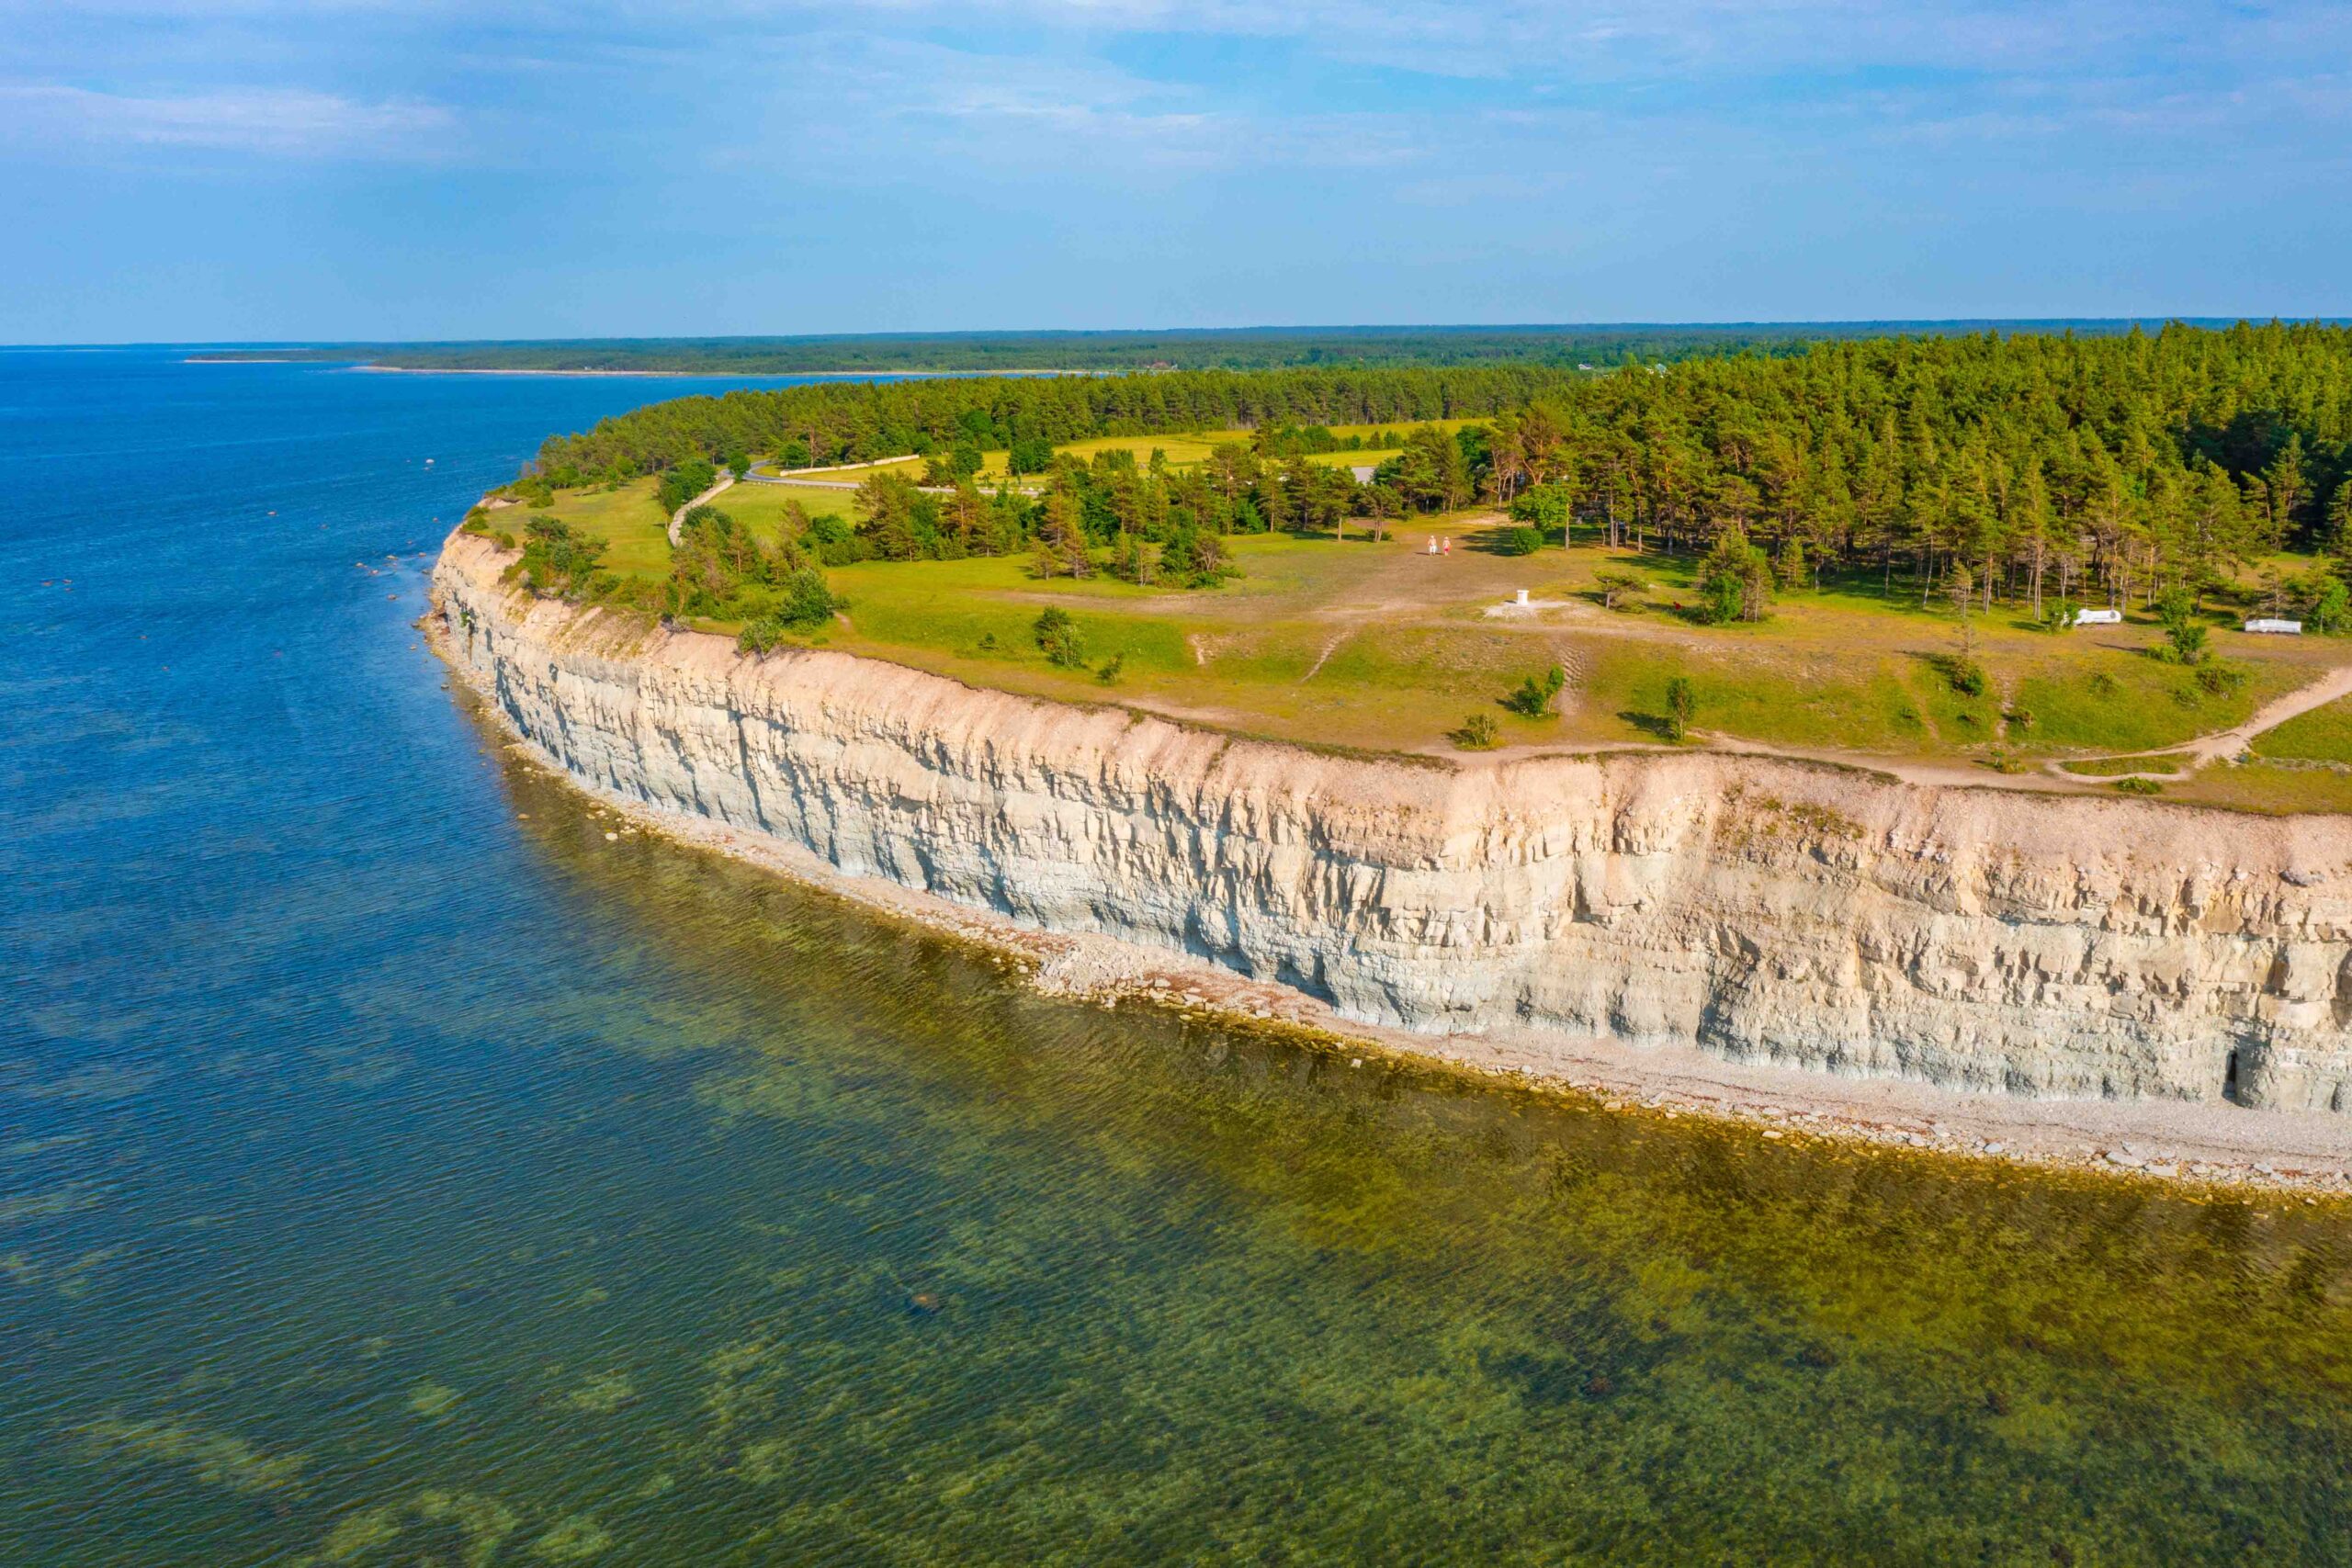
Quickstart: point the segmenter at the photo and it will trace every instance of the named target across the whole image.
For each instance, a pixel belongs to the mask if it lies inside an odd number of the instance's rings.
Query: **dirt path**
[[[1304,684],[1312,680],[1334,653],[1358,628],[1356,625],[1351,624],[1338,631],[1326,640],[1309,668],[1300,679],[1299,684]]]
[[[2111,784],[2120,778],[2143,778],[2155,781],[2182,781],[2203,766],[2233,759],[2246,751],[2257,737],[2341,697],[2352,696],[2352,662],[2333,668],[2316,679],[2266,704],[2238,726],[2151,750],[2049,761],[2043,765],[2044,773],[2064,781]],[[2068,773],[2064,762],[2125,761],[2144,758],[2153,765],[2141,771],[2084,775]]]
[[[721,468],[718,478],[710,488],[680,507],[672,514],[667,528],[667,536],[673,549],[681,544],[681,532],[684,515],[695,506],[705,504],[731,486],[735,481],[735,476]]]
[[[2256,737],[2338,698],[2352,694],[2352,662],[2334,668],[2315,681],[2275,699],[2262,706],[2242,725],[2164,750],[2194,752],[2199,765],[2241,754]]]

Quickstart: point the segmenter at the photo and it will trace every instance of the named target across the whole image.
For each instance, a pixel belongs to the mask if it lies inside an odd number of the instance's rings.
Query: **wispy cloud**
[[[457,116],[443,105],[410,100],[360,101],[329,93],[292,89],[227,89],[174,96],[102,92],[55,83],[0,85],[0,124],[13,140],[33,140],[50,147],[73,142],[226,151],[292,158],[418,156],[441,147],[457,124]]]

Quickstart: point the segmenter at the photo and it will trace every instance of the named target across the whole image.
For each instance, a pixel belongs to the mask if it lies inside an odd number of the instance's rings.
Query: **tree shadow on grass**
[[[1672,722],[1667,716],[1625,710],[1616,715],[1620,719],[1654,739],[1664,742],[1675,743]]]

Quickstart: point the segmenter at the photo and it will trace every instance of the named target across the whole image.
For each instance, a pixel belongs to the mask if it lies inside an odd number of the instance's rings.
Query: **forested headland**
[[[1048,485],[1102,511],[1103,530],[1144,530],[1119,509],[1176,507],[1188,524],[1215,534],[1495,504],[1544,529],[1585,526],[1610,542],[1702,553],[1733,539],[1783,575],[1871,571],[1892,591],[1946,591],[1962,576],[1986,598],[2076,595],[2145,603],[2281,547],[2352,548],[2352,330],[2277,323],[2216,331],[2175,324],[2154,333],[1891,337],[1813,343],[1797,354],[1709,355],[1595,375],[1546,365],[1315,368],[804,386],[662,402],[545,444],[536,468],[541,484],[605,483],[691,462],[777,457],[788,466],[928,454],[944,479],[968,473],[977,450],[1177,432],[1237,432],[1207,462],[1115,482],[1075,474]],[[1330,447],[1329,425],[1393,426],[1402,446],[1366,484],[1298,454]]]

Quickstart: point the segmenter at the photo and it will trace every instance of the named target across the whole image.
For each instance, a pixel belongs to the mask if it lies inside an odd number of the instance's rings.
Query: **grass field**
[[[2190,782],[2164,784],[2164,797],[2186,804],[2218,807],[2268,815],[2308,813],[2352,813],[2352,773],[2329,767],[2292,767],[2258,761],[2233,766],[2218,764],[2202,769]]]
[[[1103,437],[1057,445],[1055,451],[1088,462],[1103,450],[1130,452],[1138,467],[1148,465],[1155,449],[1164,454],[1167,464],[1180,468],[1204,462],[1216,446],[1227,443],[1250,444],[1255,433],[1245,429]],[[912,457],[854,469],[812,472],[810,477],[854,481],[872,472],[894,471],[919,481],[926,472],[926,459]],[[1312,455],[1309,461],[1329,465],[1375,464],[1399,455],[1398,447]],[[1402,422],[1387,426],[1334,426],[1334,434],[1342,437],[1407,430],[1427,422],[1451,431],[1477,422],[1459,419],[1425,422]],[[1008,449],[995,449],[983,452],[980,478],[984,481],[1010,479]],[[761,466],[761,471],[774,473],[772,466]]]
[[[829,574],[850,610],[810,641],[906,662],[978,684],[1064,698],[1121,701],[1248,733],[1376,750],[1449,751],[1445,735],[1475,712],[1496,717],[1505,747],[1566,749],[1663,741],[1668,682],[1684,676],[1696,693],[1696,732],[1794,750],[1915,759],[2065,758],[2166,749],[2242,721],[2258,705],[2352,657],[2352,641],[2253,637],[2216,622],[2211,643],[2230,680],[2203,684],[2194,671],[2157,658],[2158,629],[2140,620],[2052,636],[2004,610],[1975,617],[1970,634],[1984,688],[1972,694],[1953,676],[1961,633],[1950,613],[1864,580],[1782,594],[1760,625],[1701,626],[1677,607],[1696,602],[1691,561],[1577,546],[1515,558],[1491,550],[1497,518],[1480,513],[1415,522],[1392,539],[1254,536],[1231,541],[1244,575],[1211,592],[1165,592],[1108,579],[1035,581],[1024,558],[855,564]],[[668,571],[664,518],[646,480],[616,491],[563,494],[550,512],[606,536],[613,570],[655,577]],[[2352,705],[2337,704],[2263,737],[2256,749],[2270,758],[2352,761]],[[814,515],[850,512],[850,491],[738,484],[717,503],[764,534],[795,499]],[[1033,626],[1042,607],[1058,604],[1073,612],[1086,641],[1086,669],[1057,669],[1036,649]],[[1502,695],[1557,662],[1568,676],[1555,713],[1532,720],[1505,711]],[[2260,796],[2274,768],[2236,780],[2167,786],[2166,795]],[[1648,585],[1619,611],[1600,607],[1595,573],[1632,570]],[[2331,798],[2335,785],[2297,772],[2278,790],[2291,798]],[[1456,540],[1451,556],[1422,553],[1432,533]],[[519,529],[523,512],[493,513],[493,525]],[[1115,685],[1098,673],[1115,656]],[[1532,604],[1508,607],[1521,588]]]
[[[879,473],[895,473],[920,483],[927,470],[927,460],[917,456],[903,458],[844,468],[826,468],[794,471],[812,479],[831,482],[856,483],[872,475]],[[780,478],[773,463],[753,462],[752,471]]]
[[[2252,748],[2256,756],[2272,759],[2312,761],[2352,764],[2352,699],[2340,699],[2301,716],[2256,738]]]
[[[2196,754],[2188,752],[2168,752],[2129,757],[2086,759],[2061,763],[2067,773],[2080,776],[2098,778],[2121,776],[2141,773],[2158,773],[2181,770],[2194,762]]]
[[[729,488],[712,503],[740,522],[751,525],[770,539],[788,503],[797,502],[809,517],[854,515],[854,491],[827,487],[744,483]]]

